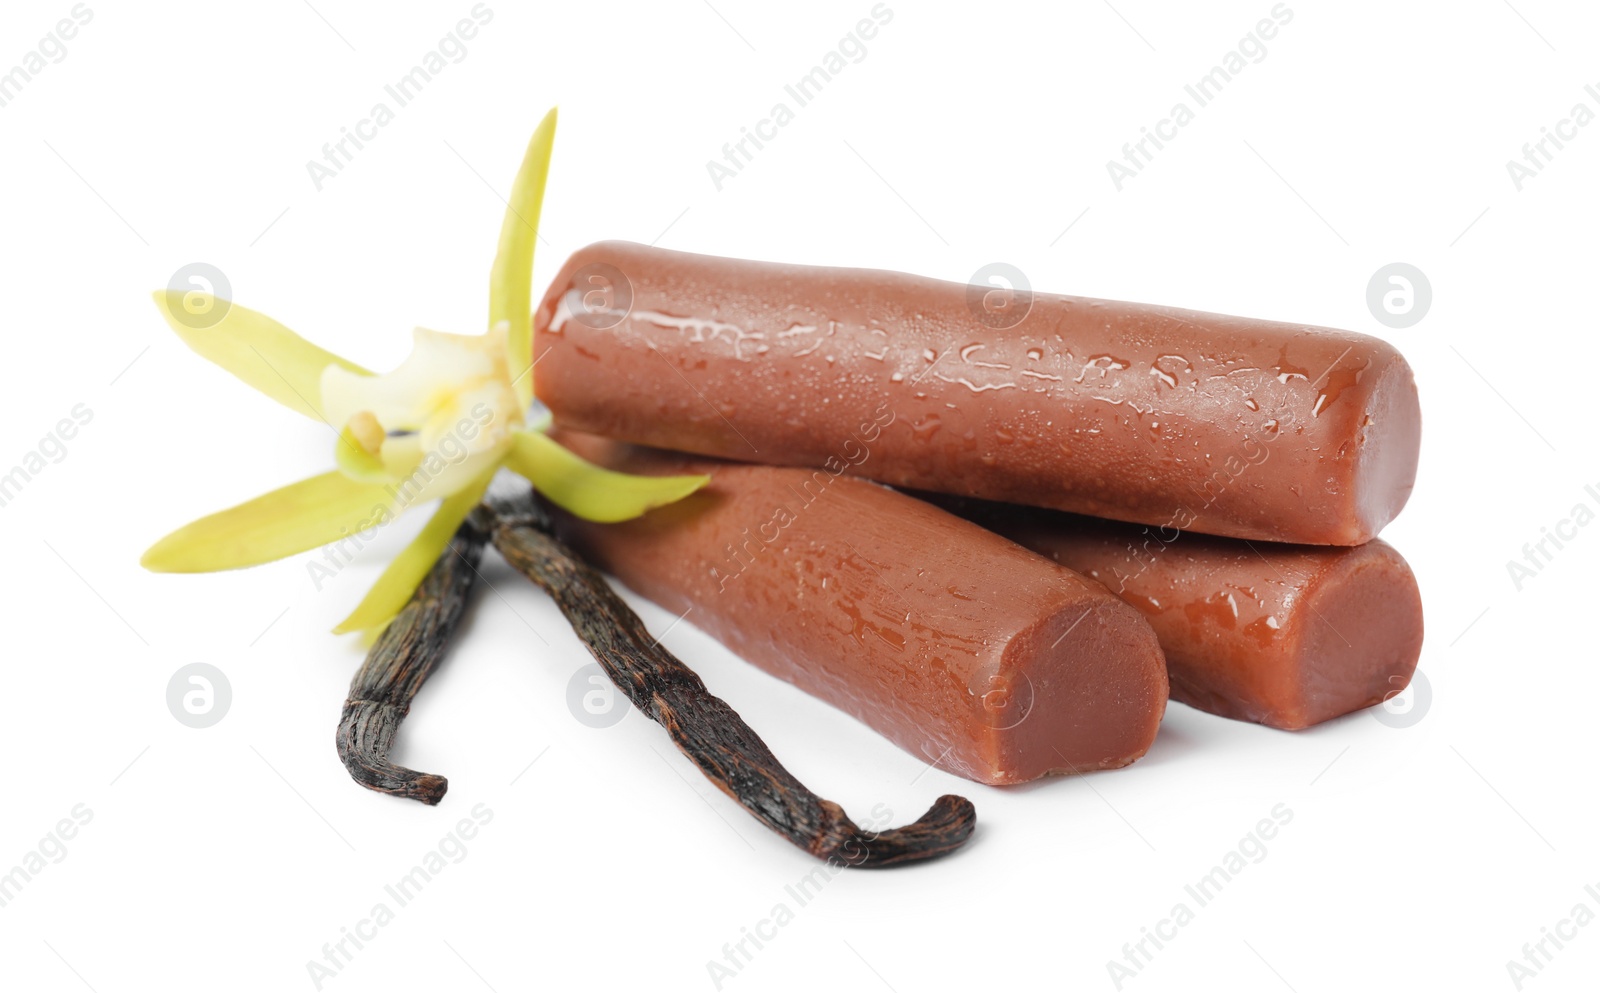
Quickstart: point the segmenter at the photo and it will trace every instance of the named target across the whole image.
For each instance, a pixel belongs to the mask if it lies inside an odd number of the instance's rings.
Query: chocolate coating
[[[1146,753],[1160,724],[1168,691],[1165,665],[1154,635],[1139,614],[1102,586],[959,517],[869,481],[818,470],[739,464],[634,448],[563,431],[559,439],[592,461],[634,473],[707,472],[712,483],[683,501],[621,524],[592,524],[564,514],[558,526],[565,539],[632,589],[718,638],[734,653],[848,712],[923,760],[982,783],[1015,784],[1050,774],[1119,767]]]
[[[1121,520],[1255,539],[1350,546],[1368,541],[1402,509],[1413,487],[1421,416],[1412,371],[1398,352],[1380,339],[1342,331],[1126,303],[1035,293],[1030,302],[960,284],[883,271],[774,264],[687,254],[616,241],[582,248],[564,266],[536,312],[537,392],[560,424],[637,443],[773,464],[822,465],[843,457],[851,472],[896,485],[1048,507]],[[863,423],[885,420],[864,461],[842,453]]]
[[[1409,685],[1423,642],[1423,602],[1409,565],[1394,548],[1379,539],[1350,549],[1259,543],[1127,525],[1023,508],[967,501],[958,510],[1031,549],[1100,582],[1141,611],[1156,632],[1167,659],[1172,698],[1208,712],[1286,729],[1301,729],[1381,702]]]

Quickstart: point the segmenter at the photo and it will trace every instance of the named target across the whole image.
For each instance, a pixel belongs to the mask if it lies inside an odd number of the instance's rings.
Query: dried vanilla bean
[[[969,800],[953,795],[941,796],[922,818],[907,827],[876,832],[862,831],[838,805],[812,793],[785,769],[758,736],[725,702],[711,693],[697,675],[652,638],[638,617],[612,590],[600,574],[553,534],[548,516],[530,493],[514,500],[492,500],[486,505],[493,520],[485,524],[499,553],[552,597],[611,679],[639,710],[664,726],[677,746],[714,784],[764,824],[814,856],[853,867],[878,867],[939,857],[963,845],[975,827],[975,810]]]
[[[464,612],[488,535],[469,518],[461,527],[406,606],[377,639],[352,681],[337,732],[337,752],[355,781],[372,790],[415,799],[431,806],[438,803],[449,786],[445,777],[403,768],[388,761],[388,754],[413,698],[447,652],[449,640]]]

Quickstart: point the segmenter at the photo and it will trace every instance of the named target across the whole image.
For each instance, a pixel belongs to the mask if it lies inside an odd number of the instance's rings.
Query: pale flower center
[[[396,368],[382,375],[363,376],[333,365],[322,371],[322,399],[329,422],[355,441],[367,455],[382,460],[382,475],[397,485],[397,497],[406,504],[453,494],[498,464],[511,446],[513,433],[524,425],[524,416],[510,372],[506,329],[503,324],[480,336],[455,335],[416,328],[412,353]]]

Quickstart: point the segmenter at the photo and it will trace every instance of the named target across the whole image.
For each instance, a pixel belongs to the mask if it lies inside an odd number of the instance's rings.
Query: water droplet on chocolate
[[[938,414],[929,414],[912,425],[913,435],[918,442],[927,442],[941,429],[942,423]]]

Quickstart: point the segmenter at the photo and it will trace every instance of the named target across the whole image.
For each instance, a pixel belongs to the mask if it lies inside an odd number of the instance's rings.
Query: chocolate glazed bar
[[[560,442],[610,468],[636,473],[709,473],[712,483],[691,497],[630,522],[600,525],[564,515],[557,525],[567,541],[630,588],[716,637],[741,657],[850,713],[923,760],[985,784],[1019,783],[1049,774],[1119,767],[1145,754],[1158,729],[1168,692],[1166,669],[1156,638],[1138,612],[1096,583],[969,522],[907,495],[839,472],[730,463],[639,449],[562,430]]]
[[[1120,520],[1252,539],[1342,545],[1365,543],[1403,508],[1414,482],[1421,416],[1411,369],[1397,351],[1378,339],[1348,332],[1127,303],[1033,293],[995,308],[983,288],[882,271],[775,264],[695,255],[607,241],[578,251],[557,276],[535,315],[538,393],[559,424],[637,443],[772,464],[823,466],[864,419],[886,410],[891,418],[866,458],[848,471],[895,485],[1042,506]]]
[[[1167,659],[1172,698],[1208,712],[1286,729],[1300,729],[1373,705],[1405,689],[1417,665],[1423,641],[1422,603],[1415,577],[1401,554],[1380,539],[1350,549],[1261,543],[1127,525],[1030,508],[944,498],[939,503],[1103,584],[1143,614],[1158,636]]]

